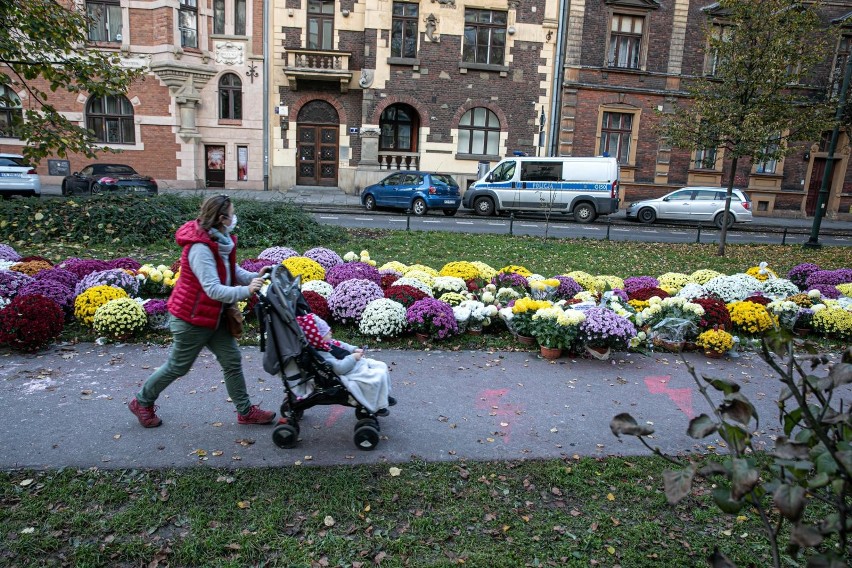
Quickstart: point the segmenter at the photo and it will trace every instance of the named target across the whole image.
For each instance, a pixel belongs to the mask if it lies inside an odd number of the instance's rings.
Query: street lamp
[[[852,53],[847,55],[844,74],[835,116],[835,122],[829,145],[825,168],[821,182],[810,238],[803,246],[807,248],[820,248],[819,233],[821,221],[828,201],[829,185],[833,171],[834,155],[839,135],[840,123],[845,113],[847,93],[852,73]]]

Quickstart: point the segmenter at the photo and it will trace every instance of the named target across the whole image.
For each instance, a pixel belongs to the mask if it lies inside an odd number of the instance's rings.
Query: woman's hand
[[[271,273],[273,267],[271,265],[269,266],[265,266],[259,270],[259,275],[261,278],[270,273]]]
[[[263,286],[266,282],[261,278],[254,278],[248,286],[250,295],[252,295],[259,291]]]

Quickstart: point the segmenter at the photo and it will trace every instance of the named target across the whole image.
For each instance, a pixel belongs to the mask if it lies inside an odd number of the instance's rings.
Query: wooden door
[[[297,185],[337,186],[338,148],[338,125],[321,125],[299,124],[297,134],[298,143],[297,154],[298,162]]]

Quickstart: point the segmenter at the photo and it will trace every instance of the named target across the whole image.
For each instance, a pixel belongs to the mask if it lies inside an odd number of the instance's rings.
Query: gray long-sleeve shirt
[[[198,279],[204,292],[212,299],[227,304],[249,299],[250,295],[248,285],[252,279],[258,277],[259,273],[249,272],[237,265],[235,269],[236,275],[235,279],[231,275],[227,256],[223,259],[226,269],[226,280],[224,285],[220,280],[214,256],[210,247],[202,243],[196,243],[191,246],[188,257],[189,264],[192,271]],[[236,284],[231,283],[236,280]]]

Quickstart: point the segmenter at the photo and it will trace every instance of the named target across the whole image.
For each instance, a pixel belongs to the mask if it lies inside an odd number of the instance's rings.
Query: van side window
[[[530,161],[526,162],[522,162],[521,181],[561,181],[562,166],[562,162],[541,162]]]
[[[497,167],[492,174],[492,180],[495,182],[500,182],[511,181],[514,176],[516,165],[515,161],[507,162]]]

